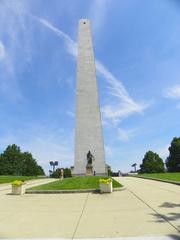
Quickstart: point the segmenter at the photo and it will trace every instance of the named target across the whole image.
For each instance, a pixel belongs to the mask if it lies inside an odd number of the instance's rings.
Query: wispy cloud
[[[91,1],[91,6],[89,12],[90,17],[92,21],[93,29],[97,34],[98,32],[98,31],[102,26],[104,24],[107,13],[108,7],[109,9],[109,3],[112,1],[106,0],[95,0]]]
[[[163,93],[164,97],[175,100],[179,100],[178,101],[180,100],[180,84],[176,84],[178,85],[175,85],[165,89]],[[176,108],[179,109],[180,109],[180,102],[179,102],[176,104]]]
[[[168,98],[176,99],[180,99],[180,84],[176,84],[178,85],[175,85],[166,89],[164,92],[164,96]]]
[[[116,104],[110,104],[103,107],[102,110],[104,118],[108,119],[115,123],[128,116],[134,113],[142,113],[144,109],[146,109],[149,105],[144,103],[140,103],[133,100],[129,95],[127,91],[121,82],[103,65],[100,61],[96,60],[96,66],[97,70],[101,75],[103,77],[107,80],[108,84],[109,92],[112,96],[116,97],[117,101]],[[46,20],[41,18],[35,17],[39,22],[52,31],[57,35],[63,39],[66,45],[66,48],[69,54],[70,53],[73,57],[77,56],[77,43],[71,39],[68,35],[56,27]]]
[[[133,138],[138,129],[132,129],[128,130],[130,129],[126,130],[121,128],[118,128],[118,137],[121,141],[126,142],[132,138],[132,136]]]
[[[71,117],[74,118],[75,117],[75,113],[71,111],[67,111],[66,114]]]
[[[35,17],[36,19],[46,27],[52,31],[57,35],[62,38],[63,38],[64,42],[65,42],[68,53],[69,53],[74,56],[76,57],[77,55],[77,44],[65,33],[51,24],[50,22],[46,20],[41,18]]]
[[[115,123],[118,122],[122,119],[127,117],[133,113],[142,113],[144,109],[145,109],[150,105],[146,103],[141,103],[137,102],[132,99],[123,85],[103,64],[97,60],[96,61],[96,67],[99,73],[108,81],[109,85],[108,84],[109,93],[117,99],[116,103],[107,105],[102,108],[102,112],[103,112],[105,118],[110,119]]]
[[[5,57],[5,48],[3,43],[2,42],[1,40],[0,42],[0,60],[3,60]]]
[[[31,39],[30,28],[30,26],[27,27],[27,12],[29,8],[28,3],[23,1],[12,1],[6,0],[8,1],[1,1],[0,12],[0,59],[1,63],[0,68],[1,79],[0,86],[0,94],[7,99],[15,102],[23,99],[22,94],[17,77],[17,72],[23,70],[22,66],[29,61],[31,53],[29,48]]]

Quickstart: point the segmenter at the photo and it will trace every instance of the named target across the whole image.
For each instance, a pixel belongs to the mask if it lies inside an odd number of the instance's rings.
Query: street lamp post
[[[134,167],[134,172],[136,172],[136,168],[137,164],[135,163],[130,166]]]
[[[58,161],[50,161],[49,163],[51,164],[49,165],[53,167],[53,174],[55,171],[55,166],[58,166]]]

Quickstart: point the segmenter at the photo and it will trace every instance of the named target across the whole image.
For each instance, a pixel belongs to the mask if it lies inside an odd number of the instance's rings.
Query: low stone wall
[[[71,193],[100,193],[100,190],[98,189],[84,189],[72,190],[74,189],[70,190],[28,190],[28,189],[24,192],[27,194],[56,194]],[[116,191],[120,191],[124,189],[125,188],[121,187],[119,188],[115,188],[114,187],[113,192]]]

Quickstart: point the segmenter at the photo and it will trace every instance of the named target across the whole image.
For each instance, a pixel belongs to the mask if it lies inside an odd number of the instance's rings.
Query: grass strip
[[[62,180],[57,180],[57,181],[46,184],[41,185],[34,187],[28,189],[32,190],[68,190],[77,189],[75,190],[82,189],[99,189],[99,179],[101,178],[106,179],[109,177],[93,176],[81,176],[83,177],[78,177],[66,178]],[[116,188],[123,186],[112,178],[113,183],[113,187]]]
[[[180,172],[178,173],[153,173],[145,174],[141,174],[135,175],[138,177],[155,178],[153,179],[168,180],[178,182],[180,182]]]

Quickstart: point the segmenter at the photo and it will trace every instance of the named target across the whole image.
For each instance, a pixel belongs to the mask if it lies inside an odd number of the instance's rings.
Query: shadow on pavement
[[[172,221],[170,220],[174,221],[172,220],[178,220],[180,219],[180,204],[175,203],[171,202],[164,202],[164,203],[159,206],[159,207],[166,208],[174,208],[176,209],[172,209],[171,212],[170,212],[165,215],[161,214],[164,218],[169,220]],[[157,215],[157,219],[158,218],[158,214],[157,214],[153,214],[156,216]],[[178,207],[179,209],[177,209]]]
[[[173,203],[169,202],[164,202],[163,204],[158,207],[169,208],[180,207],[180,204]]]
[[[180,213],[168,213],[167,215],[155,213],[151,214],[156,217],[159,222],[163,222],[164,220],[162,219],[168,219],[166,220],[172,221],[179,220],[180,218]]]
[[[156,213],[151,213],[151,216],[152,214],[155,218],[156,216],[156,222],[157,222],[164,223],[162,222],[166,223],[167,221],[166,222],[167,217],[165,215]]]
[[[165,215],[163,214],[158,214],[154,213],[153,215],[156,217],[158,222],[162,222],[166,220],[171,221],[173,221],[180,220],[180,208],[180,204],[175,203],[171,202],[165,202],[158,207],[167,208],[171,209],[170,212]],[[180,226],[177,227],[180,228]],[[178,207],[179,209],[177,209]],[[179,238],[180,240],[180,237]]]
[[[179,220],[180,218],[180,213],[169,213],[165,215],[164,214],[163,214],[154,213],[150,215],[154,215],[152,216],[156,217],[156,222],[163,223],[174,221]],[[180,226],[177,226],[177,225],[173,223],[174,228],[180,233]],[[178,239],[180,240],[180,236],[179,234],[178,238],[174,238],[174,239]]]
[[[174,240],[180,240],[180,234],[178,235],[172,234],[167,236]]]

